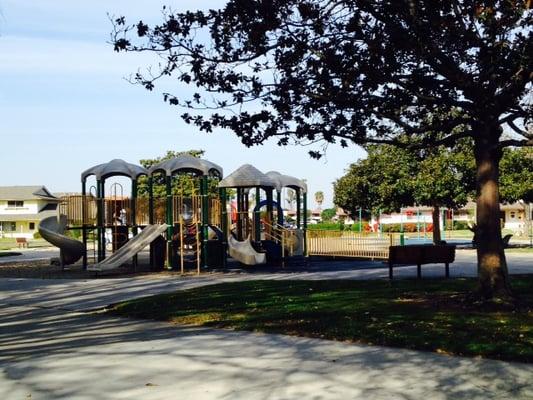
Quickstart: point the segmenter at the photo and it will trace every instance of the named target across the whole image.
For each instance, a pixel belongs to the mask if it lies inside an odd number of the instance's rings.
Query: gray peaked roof
[[[244,164],[227,177],[219,182],[219,187],[233,188],[244,187],[261,187],[276,188],[277,186],[276,182],[270,177],[263,173],[253,166],[249,164]]]
[[[198,158],[187,154],[182,154],[177,157],[163,161],[150,167],[149,172],[150,176],[158,172],[164,172],[167,176],[171,176],[181,171],[184,172],[191,172],[206,176],[211,175],[217,176],[221,178],[223,175],[223,169],[218,165],[207,160]]]
[[[282,174],[276,171],[270,171],[265,174],[273,179],[277,183],[276,190],[280,192],[282,188],[286,187],[294,189],[301,189],[305,194],[307,191],[307,187],[306,183],[299,179],[294,177]]]
[[[0,200],[27,200],[38,199],[45,200],[58,201],[59,199],[52,194],[45,186],[5,186],[0,188]]]
[[[141,166],[129,163],[120,159],[114,159],[107,163],[97,165],[88,169],[80,175],[83,182],[89,175],[95,175],[96,179],[99,180],[114,176],[125,176],[131,178],[132,180],[137,178],[142,175],[147,175],[148,173],[147,169]]]

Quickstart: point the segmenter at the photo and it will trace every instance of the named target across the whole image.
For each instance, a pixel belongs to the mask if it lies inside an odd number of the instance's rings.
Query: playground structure
[[[265,174],[248,163],[239,168],[219,183],[222,200],[226,202],[226,189],[236,190],[236,203],[231,218],[232,226],[230,239],[228,243],[229,252],[232,257],[247,265],[269,263],[273,264],[284,263],[287,258],[295,258],[305,256],[305,245],[307,185],[301,180],[272,171]],[[284,224],[283,211],[281,205],[281,192],[285,187],[296,191],[296,227],[288,230]],[[223,232],[228,232],[224,225]],[[276,191],[276,200],[273,199]],[[260,210],[266,208],[264,212]]]
[[[251,265],[266,263],[281,264],[305,255],[306,203],[306,186],[303,181],[274,171],[264,174],[250,165],[244,165],[224,180],[222,167],[209,161],[188,155],[181,155],[175,158],[163,161],[147,169],[118,159],[89,168],[81,174],[81,195],[62,197],[58,210],[58,218],[40,223],[39,230],[44,238],[61,249],[61,265],[76,263],[81,257],[84,268],[95,271],[103,271],[117,268],[124,264],[138,265],[138,253],[150,245],[150,266],[154,269],[165,268],[179,270],[183,273],[193,265],[197,273],[208,267],[225,267],[228,254],[241,263]],[[295,228],[289,229],[285,226],[281,206],[281,192],[285,187],[297,192],[297,219]],[[126,196],[123,184],[116,182],[109,184],[109,179],[116,177],[127,178],[131,184],[131,193]],[[95,184],[89,186],[88,179],[95,179]],[[236,202],[231,201],[236,191]]]

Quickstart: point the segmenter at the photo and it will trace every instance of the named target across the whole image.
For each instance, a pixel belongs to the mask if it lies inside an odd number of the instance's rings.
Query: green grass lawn
[[[518,253],[533,254],[533,247],[518,247],[514,248],[513,247],[505,249],[505,253]]]
[[[114,315],[161,320],[175,323],[241,330],[267,332],[432,351],[450,354],[529,362],[533,362],[533,276],[513,277],[513,287],[521,299],[521,308],[517,311],[504,306],[473,304],[469,295],[476,286],[475,279],[427,280],[419,282],[412,280],[397,281],[392,284],[382,281],[256,281],[219,284],[131,301],[116,305],[108,312]]]

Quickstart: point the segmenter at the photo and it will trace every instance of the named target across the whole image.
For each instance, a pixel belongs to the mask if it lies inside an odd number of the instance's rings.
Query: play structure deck
[[[130,263],[134,268],[138,262],[137,253],[150,246],[150,265],[155,269],[168,268],[184,272],[193,268],[199,273],[205,267],[225,267],[228,255],[245,265],[254,265],[266,263],[283,264],[306,254],[305,234],[306,226],[306,184],[299,179],[273,171],[264,174],[251,165],[245,164],[224,179],[222,167],[209,161],[186,155],[180,156],[160,162],[149,169],[117,159],[89,168],[81,174],[82,189],[80,195],[62,197],[58,210],[58,216],[42,222],[39,229],[43,237],[61,250],[61,261],[63,265],[74,263],[81,259],[84,267],[94,271],[107,271]],[[281,203],[282,190],[294,190],[296,195],[296,228],[286,229]],[[108,181],[114,177],[125,177],[131,181],[131,193],[126,195],[122,184]]]
[[[138,266],[138,253],[149,247],[150,251],[149,260],[150,268],[156,270],[165,268],[184,272],[193,270],[200,274],[201,269],[226,267],[228,257],[246,266],[266,264],[284,266],[288,263],[299,264],[308,256],[361,258],[389,260],[391,247],[402,244],[399,235],[391,234],[369,235],[347,231],[323,231],[307,229],[307,187],[303,180],[273,171],[265,173],[246,163],[225,178],[221,167],[209,161],[186,155],[180,155],[147,168],[116,159],[90,168],[81,174],[82,194],[62,197],[58,209],[58,216],[45,219],[40,223],[39,230],[43,238],[60,249],[62,266],[81,261],[85,269],[98,272],[116,269],[124,265]],[[288,229],[281,206],[283,190],[294,190],[296,202],[296,216]],[[131,183],[131,192],[125,194],[124,186],[112,177],[126,177]]]

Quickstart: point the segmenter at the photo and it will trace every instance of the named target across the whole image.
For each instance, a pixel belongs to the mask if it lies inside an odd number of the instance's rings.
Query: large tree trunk
[[[478,274],[482,294],[486,299],[497,298],[507,298],[511,294],[508,279],[508,273],[501,234],[499,192],[499,163],[502,153],[498,146],[499,134],[492,132],[482,137],[476,138],[474,148],[477,172],[476,179],[477,204],[476,245],[478,261]]]
[[[433,234],[433,243],[438,245],[441,241],[440,220],[440,210],[439,206],[433,206],[432,212]]]

